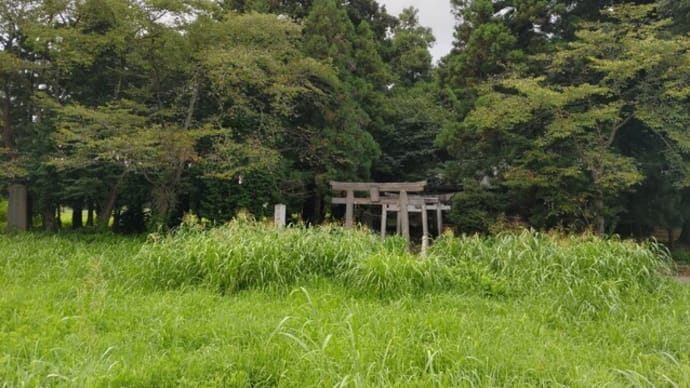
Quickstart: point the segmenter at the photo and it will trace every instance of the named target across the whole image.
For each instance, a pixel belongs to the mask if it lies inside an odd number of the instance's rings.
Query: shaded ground
[[[676,263],[675,268],[676,266],[676,277],[678,281],[685,283],[689,283],[690,281],[690,264],[685,264],[687,263],[682,264]]]

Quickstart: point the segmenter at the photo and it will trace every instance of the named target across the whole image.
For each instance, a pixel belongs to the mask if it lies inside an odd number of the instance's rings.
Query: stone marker
[[[276,226],[276,227],[281,228],[285,226],[286,224],[286,205],[284,204],[276,204],[274,207],[274,222]]]
[[[27,189],[25,185],[19,184],[12,184],[9,188],[9,193],[8,224],[8,230],[23,231],[29,230],[28,229]]]

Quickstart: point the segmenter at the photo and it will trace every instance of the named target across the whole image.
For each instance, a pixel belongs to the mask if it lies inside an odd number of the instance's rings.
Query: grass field
[[[0,235],[0,385],[13,386],[384,386],[690,386],[690,289],[666,276],[669,263],[661,248],[592,237],[562,237],[526,232],[487,238],[443,238],[437,241],[423,262],[406,251],[404,242],[394,238],[382,242],[365,231],[346,232],[334,227],[277,230],[250,223],[238,222],[205,232],[189,227],[171,237],[125,238],[106,235]]]

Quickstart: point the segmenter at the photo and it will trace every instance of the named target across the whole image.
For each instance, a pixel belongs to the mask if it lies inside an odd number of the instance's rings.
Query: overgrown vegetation
[[[690,383],[689,287],[667,278],[668,254],[657,246],[588,236],[568,237],[526,231],[487,238],[446,236],[436,241],[425,260],[408,253],[403,240],[394,238],[383,241],[365,231],[345,231],[336,227],[274,229],[245,220],[209,230],[187,225],[172,236],[150,235],[147,240],[100,235],[26,235],[0,236],[0,380],[10,385],[215,385],[234,386],[387,385],[404,386],[627,385],[658,385],[685,386]]]
[[[449,233],[437,240],[423,261],[407,251],[405,239],[395,237],[382,242],[374,235],[365,230],[351,232],[335,227],[277,229],[256,223],[236,222],[206,231],[190,227],[183,228],[176,234],[153,241],[145,246],[137,257],[145,283],[162,289],[201,285],[226,293],[251,288],[289,287],[314,277],[331,278],[365,294],[388,295],[446,290],[463,293],[481,291],[489,295],[537,295],[554,292],[583,310],[594,311],[616,304],[621,297],[641,290],[650,292],[661,284],[661,274],[669,274],[669,255],[656,245],[640,246],[633,242],[582,236],[560,237],[525,231],[518,234],[500,234],[494,237],[467,237],[459,240]]]

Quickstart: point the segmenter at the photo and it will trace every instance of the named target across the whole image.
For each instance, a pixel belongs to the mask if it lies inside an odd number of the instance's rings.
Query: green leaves
[[[517,126],[529,122],[533,117],[531,110],[529,105],[531,101],[521,96],[512,96],[494,92],[482,96],[477,100],[476,107],[465,118],[464,123],[469,130],[479,133],[486,131],[488,133],[496,130],[509,132]]]
[[[575,34],[576,40],[563,46],[553,45],[550,52],[529,57],[530,70],[518,67],[499,69],[503,60],[491,56],[492,46],[488,42],[479,46],[483,57],[473,51],[473,39],[479,40],[491,31],[497,32],[496,19],[486,20],[470,29],[464,27],[466,42],[459,55],[451,56],[449,63],[466,61],[465,56],[485,59],[495,69],[479,78],[488,79],[475,88],[477,95],[473,108],[465,116],[453,135],[445,135],[445,144],[462,160],[469,154],[476,154],[480,157],[465,174],[474,174],[476,179],[490,181],[492,185],[514,197],[536,196],[536,202],[529,211],[521,212],[523,217],[549,223],[576,219],[595,224],[598,231],[603,232],[604,217],[614,217],[623,208],[616,206],[616,199],[631,194],[633,189],[649,180],[649,159],[658,165],[683,163],[688,150],[687,129],[681,123],[690,121],[686,90],[690,77],[687,64],[688,38],[668,35],[668,20],[656,20],[655,5],[636,6],[624,4],[614,6],[601,20],[583,23]],[[477,5],[471,5],[463,13],[479,17]],[[537,216],[544,208],[555,217],[545,219]],[[518,20],[511,17],[502,28],[505,32]],[[495,39],[494,44],[511,43],[507,39]],[[666,149],[665,156],[659,156],[658,149]],[[679,179],[676,175],[665,175],[671,180]],[[525,12],[526,3],[516,13]],[[481,72],[482,66],[471,67]]]
[[[133,112],[137,108],[143,108],[129,101],[122,101],[117,105],[109,105],[93,109],[78,105],[69,105],[60,110],[63,116],[62,125],[56,133],[57,148],[66,152],[54,161],[57,166],[76,168],[88,166],[99,161],[105,161],[128,168],[135,168],[138,160],[146,154],[150,144],[144,137],[137,136],[139,132],[146,124],[146,118]]]
[[[7,51],[0,51],[0,74],[9,74],[18,72],[31,66],[29,62],[22,60],[12,53]]]

